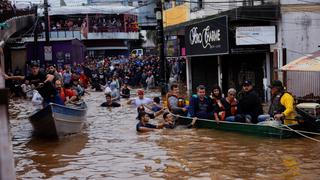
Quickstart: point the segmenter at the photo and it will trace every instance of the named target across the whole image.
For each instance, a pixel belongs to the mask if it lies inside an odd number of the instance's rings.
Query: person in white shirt
[[[126,103],[129,104],[133,104],[137,107],[141,105],[144,105],[152,103],[154,101],[150,98],[148,98],[144,97],[144,91],[140,89],[138,90],[137,91],[137,95],[139,96],[133,99],[131,99]]]

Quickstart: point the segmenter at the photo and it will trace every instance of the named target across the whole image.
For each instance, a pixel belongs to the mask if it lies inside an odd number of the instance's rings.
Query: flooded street
[[[103,108],[98,106],[104,101],[103,93],[92,92],[85,99],[88,105],[87,123],[82,133],[55,140],[45,140],[32,137],[32,128],[27,118],[30,111],[31,104],[21,100],[13,101],[19,105],[11,106],[11,129],[13,140],[13,147],[16,166],[17,179],[144,179],[240,179],[317,179],[320,175],[320,144],[303,138],[281,140],[276,139],[256,137],[227,132],[208,130],[186,129],[179,127],[173,130],[161,130],[151,133],[140,134],[136,132],[135,126],[137,122],[136,117],[136,109],[132,106],[126,105],[126,100],[121,100],[122,108]],[[147,93],[147,97],[159,96],[159,93]]]

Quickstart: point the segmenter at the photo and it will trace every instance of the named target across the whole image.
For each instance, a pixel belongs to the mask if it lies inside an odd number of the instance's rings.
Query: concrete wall
[[[196,11],[192,12],[192,6],[190,3],[190,8],[191,12],[190,15],[190,19],[194,19],[206,17],[207,16],[216,14],[233,9],[239,7],[246,5],[243,2],[235,0],[219,0],[217,3],[217,0],[203,0],[203,9]],[[276,3],[280,0],[264,0],[264,3]],[[262,1],[257,1],[255,0],[253,5],[256,6],[263,4],[260,2]],[[226,3],[221,3],[224,2]]]
[[[312,52],[320,50],[319,46],[320,44],[320,38],[319,34],[320,30],[320,5],[308,5],[284,5],[281,7],[282,11],[282,15],[281,24],[279,24],[279,42],[276,46],[288,49],[287,50],[287,62],[290,62],[296,59]],[[287,86],[288,90],[298,97],[302,97],[308,94],[312,93],[315,95],[320,96],[320,73],[288,72],[287,79]]]

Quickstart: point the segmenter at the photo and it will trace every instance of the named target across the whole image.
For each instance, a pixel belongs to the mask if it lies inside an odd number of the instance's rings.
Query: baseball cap
[[[279,80],[276,80],[272,81],[272,82],[268,87],[270,88],[275,87],[279,87],[283,88],[283,85],[281,81]]]
[[[245,80],[242,85],[252,85],[252,82],[249,80]]]
[[[144,95],[144,91],[140,89],[141,90],[137,90],[137,94],[140,95]]]

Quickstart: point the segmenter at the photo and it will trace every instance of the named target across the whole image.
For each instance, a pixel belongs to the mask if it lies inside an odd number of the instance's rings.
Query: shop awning
[[[289,63],[282,67],[281,66],[281,70],[286,71],[307,71],[316,72],[320,72],[320,51],[317,51],[313,53],[312,54],[301,57]]]

